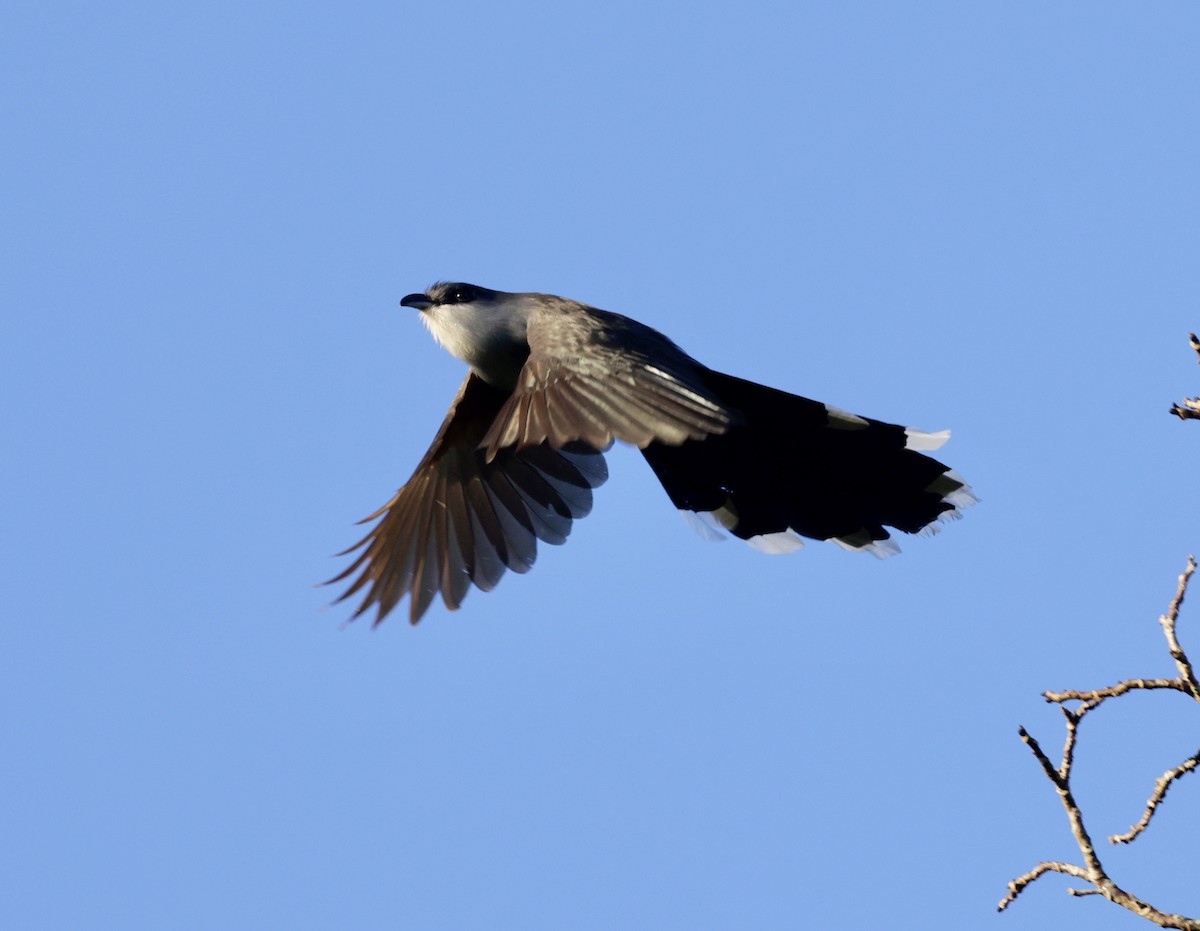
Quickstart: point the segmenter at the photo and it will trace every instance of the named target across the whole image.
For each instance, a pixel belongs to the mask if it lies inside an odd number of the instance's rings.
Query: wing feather
[[[543,443],[503,449],[489,459],[480,443],[510,394],[468,374],[435,440],[408,482],[379,510],[366,520],[378,521],[349,552],[359,551],[350,566],[329,582],[351,581],[337,601],[363,594],[355,618],[374,608],[377,625],[408,595],[410,599],[410,622],[417,623],[438,594],[451,611],[459,606],[473,585],[485,591],[494,588],[506,570],[524,573],[534,564],[538,541],[554,544],[565,542],[573,521],[588,514],[593,492],[607,477],[601,452],[585,444],[573,443],[560,450]],[[549,405],[530,414],[537,423],[551,423]]]

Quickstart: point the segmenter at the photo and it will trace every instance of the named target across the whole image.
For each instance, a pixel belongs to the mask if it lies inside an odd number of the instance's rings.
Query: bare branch
[[[1068,816],[1071,828],[1084,859],[1086,866],[1083,877],[1093,882],[1104,875],[1103,867],[1095,851],[1094,845],[1083,823],[1083,819],[1070,787],[1070,778],[1079,717],[1066,709],[1062,709],[1067,722],[1062,764],[1056,769],[1036,740],[1022,726],[1019,730],[1020,738],[1030,749],[1057,790]]]
[[[1130,843],[1143,831],[1147,828],[1156,810],[1163,800],[1173,782],[1200,766],[1200,750],[1179,766],[1165,772],[1157,781],[1139,822],[1124,834],[1114,835],[1109,838],[1110,843]]]
[[[1005,911],[1027,887],[1043,875],[1053,872],[1071,876],[1095,884],[1093,889],[1068,889],[1068,894],[1074,896],[1101,895],[1113,902],[1145,918],[1160,927],[1178,929],[1182,931],[1200,931],[1200,922],[1185,916],[1161,912],[1143,901],[1119,888],[1105,876],[1095,878],[1089,875],[1088,871],[1077,865],[1058,861],[1044,861],[1008,884],[1008,894],[998,903],[997,911]]]
[[[1103,699],[1116,697],[1134,690],[1170,689],[1189,693],[1187,685],[1179,679],[1130,679],[1106,688],[1086,691],[1075,690],[1053,691],[1044,692],[1043,696],[1047,702],[1058,703],[1066,701],[1079,700],[1094,706],[1099,704]]]
[[[1048,872],[1055,872],[1069,875],[1082,880],[1088,881],[1088,876],[1085,870],[1073,864],[1054,861],[1046,861],[1039,864],[1032,870],[1016,878],[1008,884],[1009,893],[1002,899],[998,905],[997,911],[1004,911],[1024,890],[1030,884],[1041,876]]]
[[[1094,888],[1089,890],[1068,889],[1069,894],[1076,896],[1098,894],[1162,927],[1195,931],[1200,931],[1200,921],[1179,915],[1162,912],[1116,885],[1106,873],[1097,855],[1070,787],[1071,753],[1065,745],[1063,770],[1055,768],[1038,743],[1023,727],[1019,729],[1020,736],[1037,759],[1049,779],[1054,783],[1067,814],[1071,827],[1087,867],[1056,861],[1045,861],[1008,884],[1009,893],[999,902],[998,911],[1004,911],[1029,884],[1049,872],[1062,873],[1091,883]],[[1068,723],[1067,745],[1073,746],[1079,718],[1064,709]]]
[[[1008,884],[1008,894],[999,902],[998,910],[1003,911],[1033,882],[1047,873],[1060,873],[1086,881],[1092,888],[1067,890],[1073,896],[1099,895],[1161,927],[1200,931],[1200,920],[1161,911],[1118,886],[1107,874],[1098,856],[1071,788],[1071,780],[1080,725],[1085,715],[1108,699],[1141,690],[1167,689],[1183,692],[1200,703],[1200,685],[1187,655],[1176,638],[1175,629],[1188,584],[1197,567],[1195,559],[1189,556],[1187,566],[1179,578],[1178,588],[1166,614],[1160,618],[1170,652],[1180,672],[1179,679],[1130,679],[1106,688],[1088,691],[1044,692],[1043,697],[1049,702],[1058,703],[1066,724],[1061,763],[1056,767],[1033,737],[1022,726],[1019,733],[1058,793],[1083,860],[1083,866],[1055,861],[1045,861]],[[1108,838],[1113,843],[1129,843],[1146,829],[1170,787],[1176,780],[1200,767],[1200,750],[1191,758],[1163,775],[1156,783],[1141,819],[1128,833]],[[1082,703],[1073,710],[1062,703],[1076,701]],[[1200,342],[1193,336],[1193,345],[1200,354]]]
[[[1059,873],[1086,881],[1091,888],[1067,890],[1073,896],[1100,895],[1161,927],[1200,931],[1200,920],[1163,912],[1117,886],[1107,874],[1096,852],[1071,788],[1071,779],[1080,724],[1086,715],[1107,700],[1133,692],[1165,689],[1183,692],[1200,704],[1200,686],[1195,669],[1176,635],[1178,616],[1197,563],[1193,556],[1189,556],[1168,611],[1159,618],[1170,654],[1179,672],[1177,679],[1128,679],[1109,687],[1088,691],[1071,690],[1043,692],[1044,700],[1059,705],[1067,724],[1060,765],[1056,767],[1033,737],[1022,726],[1019,733],[1059,795],[1085,866],[1057,861],[1044,861],[1008,884],[1008,893],[999,903],[998,910],[1003,911],[1032,883],[1048,873]],[[1139,821],[1126,833],[1109,837],[1111,843],[1130,843],[1147,828],[1172,785],[1188,773],[1200,769],[1200,750],[1181,764],[1166,772],[1157,780]],[[1200,398],[1187,398],[1170,411],[1182,419],[1200,419]],[[1194,333],[1190,335],[1190,345],[1200,361],[1200,339]],[[1065,707],[1066,702],[1080,702],[1076,708]]]

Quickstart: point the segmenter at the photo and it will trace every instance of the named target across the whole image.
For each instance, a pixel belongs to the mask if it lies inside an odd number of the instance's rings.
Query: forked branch
[[[1175,679],[1130,679],[1105,688],[1087,691],[1072,690],[1042,693],[1047,701],[1059,704],[1066,720],[1066,734],[1060,763],[1056,767],[1034,738],[1022,727],[1019,733],[1059,795],[1081,854],[1083,865],[1046,860],[1008,884],[1008,892],[997,908],[1002,912],[1032,883],[1048,873],[1061,873],[1088,883],[1091,888],[1067,890],[1073,895],[1100,895],[1161,927],[1200,931],[1200,920],[1162,911],[1118,886],[1107,873],[1098,856],[1071,788],[1071,779],[1079,728],[1085,716],[1106,701],[1134,691],[1164,689],[1182,692],[1200,704],[1200,688],[1194,668],[1176,635],[1176,624],[1189,582],[1198,567],[1194,557],[1189,556],[1186,568],[1179,578],[1177,590],[1166,613],[1159,618],[1170,654],[1180,674]],[[1129,843],[1146,830],[1171,786],[1184,775],[1200,767],[1199,751],[1161,776],[1157,781],[1139,821],[1126,834],[1110,836],[1109,843]],[[1193,346],[1200,354],[1200,342],[1193,336]],[[1065,702],[1078,702],[1075,708],[1065,707]],[[1198,402],[1196,417],[1200,419],[1200,406]]]

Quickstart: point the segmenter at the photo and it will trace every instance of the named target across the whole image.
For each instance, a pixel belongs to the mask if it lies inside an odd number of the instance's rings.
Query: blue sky
[[[1200,383],[1186,333],[1200,327],[1200,7],[1193,3],[455,4],[11,4],[0,15],[0,253],[4,623],[0,627],[1,921],[20,928],[865,928],[870,926],[1125,929],[1145,924],[1097,898],[1069,899],[1063,878],[1042,879],[1003,917],[993,913],[1007,881],[1042,859],[1079,859],[1056,798],[1015,733],[1021,723],[1057,750],[1062,726],[1039,692],[1173,674],[1156,621],[1200,532],[1194,492],[1198,429],[1165,413]],[[399,615],[373,632],[316,586],[426,450],[463,374],[397,300],[439,278],[568,295],[655,325],[708,365],[882,419],[955,434],[943,453],[984,498],[964,519],[885,562],[819,545],[775,559],[692,535],[634,450],[615,450],[594,510],[562,548],[543,547],[536,570],[410,628]],[[1087,720],[1077,786],[1095,836],[1126,829],[1161,771],[1196,751],[1195,713],[1180,696],[1136,696]],[[1136,845],[1102,852],[1116,881],[1167,910],[1200,914],[1195,848],[1200,788],[1183,782]],[[1186,607],[1179,633],[1200,654],[1196,606]]]

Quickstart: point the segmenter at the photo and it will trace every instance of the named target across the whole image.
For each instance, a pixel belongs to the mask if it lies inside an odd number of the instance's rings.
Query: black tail
[[[967,484],[945,465],[915,450],[938,448],[949,433],[932,435],[842,412],[821,403],[716,372],[706,372],[705,380],[712,393],[741,418],[724,433],[674,446],[653,443],[642,451],[675,505],[769,550],[787,550],[800,545],[794,534],[887,555],[896,550],[884,525],[912,534],[974,501]]]

